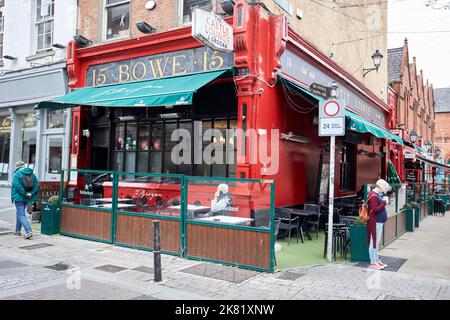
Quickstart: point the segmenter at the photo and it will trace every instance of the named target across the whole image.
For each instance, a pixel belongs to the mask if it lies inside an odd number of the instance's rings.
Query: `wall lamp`
[[[405,124],[398,124],[397,127],[397,129],[404,129],[405,128]]]
[[[435,150],[435,154],[438,158],[439,157],[441,153],[441,149],[438,147],[436,147]]]
[[[223,10],[226,14],[230,16],[233,15],[235,2],[234,0],[223,0],[219,2]]]
[[[418,138],[418,134],[414,131],[414,128],[409,134],[410,139],[412,143],[415,143],[416,142]]]
[[[424,144],[424,145],[428,152],[429,150],[430,152],[432,145],[432,144],[428,139]]]
[[[4,55],[3,58],[5,59],[14,61],[17,60],[17,57],[15,57],[8,55]]]
[[[146,34],[150,34],[156,32],[156,30],[155,28],[151,26],[147,23],[143,21],[141,21],[136,23],[136,26],[139,31]]]
[[[292,132],[287,133],[289,134],[282,133],[281,135],[281,139],[283,140],[287,140],[295,142],[303,143],[307,144],[312,142],[313,141],[309,138],[293,134]]]
[[[78,46],[78,47],[82,48],[87,46],[92,43],[92,41],[81,35],[77,35],[73,37],[74,40]]]
[[[370,72],[376,70],[378,73],[378,69],[381,63],[381,58],[382,60],[383,56],[379,51],[380,50],[376,50],[374,54],[372,55],[373,65],[374,63],[374,68],[363,69],[363,77],[364,77]]]
[[[54,47],[60,49],[64,49],[67,47],[63,45],[58,43],[55,43],[51,45]]]

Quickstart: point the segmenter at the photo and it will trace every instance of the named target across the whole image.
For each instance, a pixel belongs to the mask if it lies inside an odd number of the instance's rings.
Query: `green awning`
[[[348,110],[346,110],[346,117],[350,120],[347,129],[358,132],[365,133],[370,133],[375,136],[379,138],[385,138],[396,142],[401,145],[403,145],[402,139],[398,136],[390,132],[386,129]]]
[[[399,176],[395,169],[395,168],[391,160],[388,160],[388,173],[387,182],[391,184],[401,184],[401,181]]]
[[[417,144],[413,144],[416,151],[424,152],[428,152],[427,151],[426,149],[416,145]]]
[[[218,71],[208,72],[181,76],[118,84],[95,87],[88,87],[74,90],[66,95],[50,101],[45,101],[38,104],[34,109],[51,108],[68,108],[80,105],[87,105],[109,107],[126,107],[182,105],[192,104],[193,95],[197,90],[228,71],[229,70],[222,70]]]

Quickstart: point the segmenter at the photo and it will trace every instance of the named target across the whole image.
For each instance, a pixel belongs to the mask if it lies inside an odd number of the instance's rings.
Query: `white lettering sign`
[[[214,50],[218,51],[229,52],[233,52],[233,28],[220,17],[216,15],[197,8],[193,12],[192,36],[199,41]]]

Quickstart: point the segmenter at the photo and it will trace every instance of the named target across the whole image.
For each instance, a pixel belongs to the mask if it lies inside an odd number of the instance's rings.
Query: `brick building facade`
[[[416,144],[420,146],[424,146],[426,141],[434,142],[435,126],[435,111],[433,90],[433,86],[429,82],[424,80],[423,70],[417,72],[416,61],[416,57],[413,57],[411,64],[409,58],[408,43],[405,38],[404,46],[398,48],[388,49],[388,73],[389,85],[394,91],[396,95],[396,118],[390,123],[391,129],[402,129],[404,138],[410,139],[410,134],[414,131],[418,136]]]
[[[446,163],[450,163],[450,87],[448,88],[444,88],[434,89],[435,100],[436,104],[435,110],[436,114],[436,126],[435,145],[441,149],[441,157],[443,157]]]

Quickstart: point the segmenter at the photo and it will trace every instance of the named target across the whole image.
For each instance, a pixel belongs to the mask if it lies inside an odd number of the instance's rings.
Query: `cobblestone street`
[[[450,300],[450,280],[444,273],[444,277],[426,275],[423,271],[417,272],[410,266],[421,262],[412,262],[401,267],[398,272],[369,270],[353,263],[318,265],[279,271],[273,274],[256,272],[190,260],[168,255],[162,255],[163,281],[159,283],[153,282],[153,257],[151,252],[141,251],[95,242],[60,236],[48,236],[37,234],[30,242],[8,233],[2,233],[0,245],[0,299],[205,299],[350,299],[384,300],[401,299],[443,299]],[[422,242],[424,235],[428,234],[427,243],[432,247],[434,238],[439,242],[440,236],[448,226],[450,219],[448,215],[445,217],[431,216],[424,221],[421,228],[413,234],[404,234],[409,246],[414,246],[417,236]],[[431,270],[445,267],[442,262],[448,263],[450,252],[442,249],[441,254],[448,254],[436,260],[437,267],[424,252],[415,252],[414,257],[426,257]],[[395,247],[396,256],[402,256],[400,246],[404,241],[400,239],[380,252],[388,257]],[[0,227],[13,230],[10,222],[0,221]],[[404,249],[405,256],[411,255],[411,250]],[[417,250],[425,250],[424,246],[417,246]],[[443,227],[436,228],[437,223]]]

